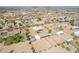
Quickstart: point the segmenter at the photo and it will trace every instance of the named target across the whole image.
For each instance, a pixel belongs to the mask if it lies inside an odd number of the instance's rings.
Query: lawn
[[[4,45],[10,45],[15,43],[24,42],[25,41],[24,36],[18,34],[16,35],[7,37],[5,40]]]
[[[75,40],[79,39],[79,37],[78,36],[74,36],[73,39]]]

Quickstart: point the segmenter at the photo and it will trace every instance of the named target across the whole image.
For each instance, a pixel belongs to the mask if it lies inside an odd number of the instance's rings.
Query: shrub
[[[49,28],[48,33],[51,33],[53,31],[50,29]]]

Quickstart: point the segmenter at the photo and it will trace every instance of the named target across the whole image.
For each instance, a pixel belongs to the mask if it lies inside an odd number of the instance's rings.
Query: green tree
[[[41,21],[43,19],[39,18],[38,17],[38,21]]]
[[[50,29],[49,28],[48,33],[51,33],[53,31]]]

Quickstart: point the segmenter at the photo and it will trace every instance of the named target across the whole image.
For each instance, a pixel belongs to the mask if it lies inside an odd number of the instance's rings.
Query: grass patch
[[[7,37],[5,40],[4,45],[10,45],[16,43],[22,42],[25,41],[24,36],[18,34],[16,35]]]
[[[74,40],[79,39],[79,37],[78,36],[74,36],[73,38]]]

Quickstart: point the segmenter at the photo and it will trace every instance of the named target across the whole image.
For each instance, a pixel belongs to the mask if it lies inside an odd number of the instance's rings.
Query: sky
[[[38,7],[46,7],[57,8],[79,8],[79,6],[0,6],[0,8],[27,8]]]
[[[79,0],[0,0],[0,6],[79,6]]]

